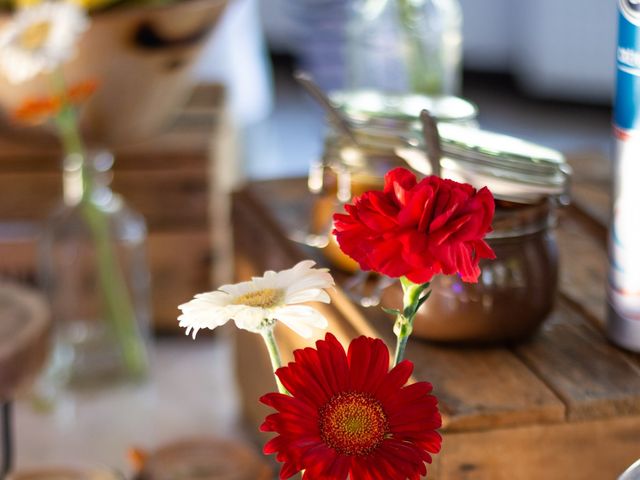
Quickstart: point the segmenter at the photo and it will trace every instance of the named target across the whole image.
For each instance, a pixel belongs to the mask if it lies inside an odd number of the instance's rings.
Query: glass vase
[[[351,89],[374,89],[387,92],[406,93],[414,92],[429,95],[459,95],[461,83],[462,35],[462,14],[458,0],[355,0],[347,31],[347,82]]]
[[[110,189],[113,158],[107,151],[88,156],[70,155],[65,158],[63,172],[63,202],[49,217],[39,243],[39,278],[50,301],[55,324],[57,375],[76,387],[125,380],[138,380],[144,378],[148,368],[147,344],[150,328],[150,277],[146,259],[146,227],[143,217],[127,206],[121,197]]]

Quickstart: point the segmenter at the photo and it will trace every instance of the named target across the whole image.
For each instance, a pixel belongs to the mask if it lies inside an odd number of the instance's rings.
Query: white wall
[[[533,94],[545,97],[597,102],[609,102],[613,89],[617,27],[616,0],[461,0],[465,16],[465,65],[478,70],[499,71],[512,71],[525,90]]]

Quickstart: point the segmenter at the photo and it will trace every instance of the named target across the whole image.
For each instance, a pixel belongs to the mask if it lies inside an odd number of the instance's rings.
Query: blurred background
[[[463,68],[462,96],[478,104],[482,127],[522,137],[563,151],[596,150],[606,152],[609,147],[609,125],[615,73],[616,9],[614,3],[571,0],[559,4],[553,1],[461,0],[463,16]],[[231,110],[248,141],[242,143],[246,173],[252,177],[267,177],[304,174],[309,162],[320,154],[323,122],[322,113],[291,79],[292,68],[307,69],[322,87],[329,90],[348,86],[345,48],[346,28],[350,5],[346,2],[325,0],[294,2],[283,0],[267,0],[259,2],[241,1],[230,7],[227,20],[218,33],[220,42],[212,42],[211,54],[225,61],[212,61],[205,55],[200,68],[203,75],[226,79],[229,84]]]
[[[200,336],[196,342],[184,338],[177,326],[177,306],[199,293],[235,279],[230,219],[230,193],[249,181],[308,176],[310,165],[321,158],[327,127],[325,114],[293,78],[293,71],[305,69],[326,92],[352,87],[348,41],[349,22],[358,3],[342,0],[230,0],[214,27],[188,76],[190,101],[168,101],[175,77],[193,57],[173,50],[166,59],[153,48],[144,53],[150,62],[143,75],[113,75],[104,84],[121,82],[119,90],[135,85],[138,90],[117,100],[131,108],[121,115],[124,133],[152,122],[154,134],[140,141],[109,144],[115,156],[103,170],[113,177],[113,186],[146,221],[146,237],[152,293],[150,322],[157,338],[149,354],[152,366],[149,382],[136,386],[120,385],[104,390],[62,388],[51,364],[36,379],[30,392],[21,391],[15,406],[16,465],[29,467],[50,463],[83,463],[115,466],[128,473],[137,467],[126,454],[129,447],[153,448],[181,437],[209,435],[245,440],[254,438],[247,431],[237,386],[233,342],[225,332]],[[572,159],[590,158],[598,172],[608,172],[611,144],[611,109],[615,76],[617,19],[616,2],[596,0],[460,0],[453,19],[461,22],[459,32],[446,33],[460,43],[462,61],[455,67],[460,75],[443,92],[466,98],[478,107],[478,123],[482,128],[518,137],[558,150]],[[60,151],[49,139],[35,141],[4,125],[1,141],[5,159],[0,164],[0,278],[32,287],[38,283],[36,243],[47,217],[61,196]],[[140,223],[127,211],[121,229],[129,233]],[[138,99],[145,102],[145,115],[134,118]],[[119,71],[126,72],[136,62],[127,56]],[[19,318],[8,307],[0,320]],[[456,1],[432,0],[445,10]],[[166,114],[171,120],[161,127],[153,122]],[[89,105],[89,115],[104,121],[99,112]],[[90,65],[92,51],[81,53],[81,59]],[[114,38],[103,32],[97,41],[107,43]],[[16,97],[8,86],[0,87],[6,97]],[[65,356],[54,348],[51,363]],[[110,18],[111,12],[97,12],[95,19]],[[111,103],[98,97],[100,109]],[[164,111],[154,116],[153,105]],[[595,289],[604,296],[604,287]]]

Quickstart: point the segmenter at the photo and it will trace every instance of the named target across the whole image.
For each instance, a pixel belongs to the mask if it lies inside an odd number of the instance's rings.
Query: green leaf
[[[382,310],[386,313],[395,316],[402,315],[402,312],[396,309],[391,309],[383,307],[382,306]]]

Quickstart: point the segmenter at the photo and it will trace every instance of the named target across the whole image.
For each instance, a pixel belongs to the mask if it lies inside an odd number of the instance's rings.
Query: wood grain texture
[[[438,457],[438,472],[433,478],[439,480],[529,480],[534,479],[557,480],[613,480],[640,456],[640,416],[630,416],[601,421],[577,422],[549,425],[539,425],[508,429],[461,433],[445,436],[442,453]]]
[[[583,223],[568,215],[562,215],[556,234],[560,258],[559,287],[561,293],[586,312],[596,321],[602,325],[604,322],[606,306],[606,287],[607,259],[603,243],[592,235]]]
[[[121,194],[129,206],[144,216],[150,230],[206,228],[208,217],[208,188],[205,165],[200,168],[188,169],[178,168],[163,170],[125,170],[115,173],[113,187],[114,191]],[[27,220],[44,221],[52,210],[60,203],[62,195],[62,175],[58,172],[32,172],[28,173],[0,173],[0,185],[1,197],[0,218],[4,221],[18,221]]]
[[[603,155],[591,152],[582,152],[568,155],[567,159],[573,170],[571,190],[572,203],[605,228],[609,223],[611,212],[610,196],[611,190],[611,161]]]
[[[614,417],[619,415],[640,414],[640,368],[629,359],[625,354],[608,343],[601,332],[587,322],[564,302],[559,302],[558,307],[538,335],[530,341],[515,348],[515,352],[524,360],[526,364],[556,392],[567,406],[568,420],[581,420]]]

